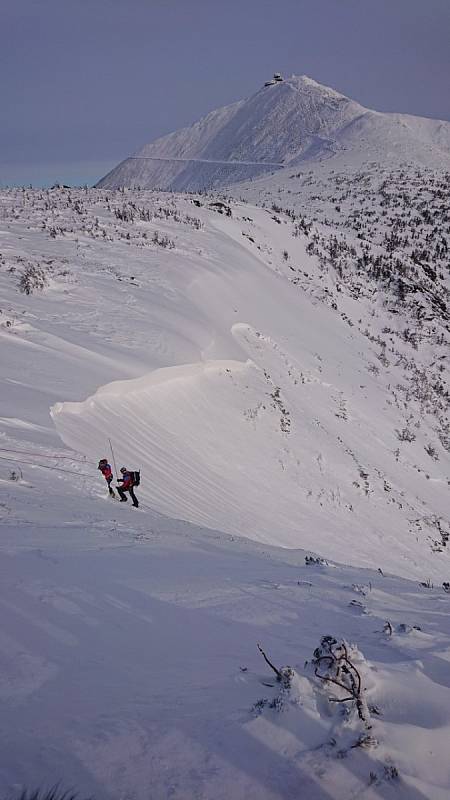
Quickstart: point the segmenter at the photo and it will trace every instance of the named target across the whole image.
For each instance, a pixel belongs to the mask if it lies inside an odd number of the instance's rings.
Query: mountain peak
[[[346,96],[306,75],[293,75],[286,79],[277,73],[249,98],[215,110],[189,127],[151,142],[120,164],[97,185],[104,188],[132,187],[170,189],[179,191],[210,189],[259,177],[283,166],[294,167],[301,163],[333,158],[340,153],[355,154],[356,161],[373,160],[384,161],[387,156],[390,160],[424,163],[450,157],[450,125],[408,116],[408,124],[402,124],[403,116],[373,112]]]
[[[337,97],[345,97],[345,99],[350,99],[331,87],[320,83],[309,76],[304,74],[300,75],[292,74],[285,82],[294,88],[300,91],[310,90]]]

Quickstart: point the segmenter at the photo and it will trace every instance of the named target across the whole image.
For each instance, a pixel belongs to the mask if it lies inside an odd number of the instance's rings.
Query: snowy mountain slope
[[[0,396],[1,583],[0,688],[4,724],[1,738],[0,787],[10,797],[26,786],[61,784],[98,799],[133,798],[298,800],[300,785],[311,800],[389,800],[445,800],[450,784],[446,754],[450,717],[448,666],[450,646],[446,501],[449,464],[443,425],[446,375],[438,370],[447,348],[444,310],[427,298],[444,295],[444,279],[429,277],[419,264],[415,295],[396,296],[387,276],[376,277],[344,249],[336,261],[333,240],[344,229],[239,202],[141,192],[14,190],[0,194]],[[342,702],[342,691],[314,675],[313,653],[325,633],[349,642],[348,655],[362,677],[362,697],[370,718],[361,720],[355,702]],[[139,511],[108,499],[96,462],[108,453],[108,436],[113,440],[117,461],[142,470]],[[280,683],[255,647],[258,641],[278,670],[290,663],[294,672]],[[433,214],[415,229],[421,246],[434,226]],[[423,304],[427,319],[414,313]]]
[[[233,184],[272,172],[276,163],[292,166],[342,158],[356,168],[366,161],[397,164],[406,162],[438,167],[444,164],[450,167],[450,123],[399,114],[385,114],[369,110],[332,89],[321,85],[306,76],[293,76],[287,80],[261,89],[247,99],[214,111],[192,126],[159,139],[147,145],[120,164],[98,183],[101,188],[137,187],[171,189],[177,191],[208,189]],[[203,163],[204,159],[223,163]]]
[[[218,798],[298,799],[299,782],[311,800],[346,800],[354,795],[369,800],[446,800],[450,779],[446,750],[450,719],[448,661],[450,656],[449,597],[444,591],[387,575],[340,565],[305,565],[304,552],[278,549],[166,519],[146,510],[136,512],[106,499],[100,482],[94,494],[90,479],[55,473],[23,463],[24,480],[1,480],[3,514],[0,571],[0,695],[2,706],[0,785],[3,794],[16,796],[23,787],[60,785],[102,800],[124,797],[184,800]],[[359,653],[349,650],[364,680],[364,697],[370,708],[370,730],[358,718],[353,704],[331,702],[339,690],[325,687],[307,664],[325,633],[358,645]],[[282,690],[255,647],[258,641],[278,669],[289,663],[295,671],[290,688]],[[67,461],[74,470],[89,472],[89,466]]]
[[[449,200],[450,172],[405,166],[394,169],[371,163],[355,172],[347,169],[335,170],[324,164],[319,169],[292,172],[282,180],[262,179],[228,190],[238,198],[285,212],[294,222],[296,231],[309,237],[308,252],[317,256],[325,276],[331,268],[339,288],[344,286],[356,299],[363,295],[381,303],[412,323],[415,330],[405,329],[404,336],[411,336],[415,342],[438,343],[436,320],[447,336],[449,328],[450,276],[449,262],[450,212]],[[394,326],[390,333],[398,334]],[[445,371],[443,362],[439,371]]]
[[[338,296],[332,271],[326,275],[316,256],[307,254],[309,236],[296,236],[293,221],[262,209],[236,204],[228,217],[213,203],[169,196],[52,192],[4,195],[10,206],[5,221],[2,278],[8,304],[2,327],[3,351],[9,372],[4,388],[7,435],[22,423],[38,425],[32,438],[43,444],[56,442],[48,415],[50,406],[57,431],[70,447],[95,461],[113,438],[120,461],[137,462],[145,476],[140,495],[149,506],[166,515],[272,544],[311,549],[324,556],[420,578],[448,578],[446,499],[448,456],[444,448],[443,396],[414,393],[415,372],[408,376],[414,346],[400,337],[380,353],[379,336],[388,324],[398,326],[394,313],[373,307],[371,297]],[[41,270],[48,284],[40,294],[20,295],[17,285],[28,271]],[[432,360],[446,349],[444,340],[423,346],[415,359],[433,377]],[[23,422],[17,411],[17,397],[28,397]]]

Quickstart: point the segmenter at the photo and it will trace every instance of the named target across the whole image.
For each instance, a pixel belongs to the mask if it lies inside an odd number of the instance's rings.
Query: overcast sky
[[[450,120],[450,0],[233,0],[0,0],[0,184],[48,185],[57,180],[75,184],[92,183],[130,153],[152,139],[189,124],[212,109],[254,93],[274,71],[308,75],[377,110],[404,112]]]

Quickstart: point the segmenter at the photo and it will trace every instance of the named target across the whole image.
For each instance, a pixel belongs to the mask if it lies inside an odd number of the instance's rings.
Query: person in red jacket
[[[108,485],[109,494],[114,497],[115,493],[111,485],[113,479],[113,475],[111,467],[107,461],[107,459],[101,459],[98,464],[98,468],[102,473]]]
[[[127,497],[125,496],[125,492],[128,491],[132,500],[134,508],[140,506],[134,492],[133,488],[134,484],[134,478],[133,473],[123,466],[120,471],[123,477],[117,480],[122,483],[121,487],[117,486],[117,490],[121,498],[120,502],[127,502]]]

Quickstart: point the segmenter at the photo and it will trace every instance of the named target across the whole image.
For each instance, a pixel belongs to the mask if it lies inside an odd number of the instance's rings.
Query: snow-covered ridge
[[[444,163],[450,164],[450,123],[399,114],[386,114],[369,110],[331,88],[323,86],[307,76],[291,76],[287,80],[263,87],[246,99],[212,112],[191,126],[163,137],[145,146],[120,164],[99,182],[98,187],[109,188],[130,187],[193,190],[215,188],[254,178],[273,171],[275,164],[296,165],[303,163],[314,165],[317,161],[333,159],[342,155],[356,166],[364,160],[395,164],[406,162],[434,166]]]
[[[308,800],[447,800],[450,781],[447,753],[450,724],[449,532],[446,503],[449,467],[445,422],[447,334],[446,307],[447,223],[445,176],[416,170],[399,174],[361,172],[356,182],[347,174],[292,177],[279,195],[257,185],[259,207],[223,197],[95,190],[13,191],[0,193],[0,397],[1,580],[0,697],[2,704],[0,787],[5,797],[15,797],[23,787],[60,785],[97,799],[298,800],[300,786]],[[118,463],[142,470],[139,511],[109,499],[96,463],[101,455],[110,458],[109,437]],[[310,214],[287,203],[289,186],[308,193]],[[326,679],[330,647],[341,669],[338,686]]]
[[[403,287],[402,316],[396,316],[397,282],[365,256],[366,270],[351,271],[351,249],[338,245],[339,263],[332,256],[335,241],[290,215],[236,203],[147,193],[71,192],[4,194],[4,223],[11,232],[4,255],[2,278],[11,305],[1,329],[13,381],[23,382],[23,358],[33,371],[36,389],[43,393],[39,402],[30,399],[26,422],[49,427],[48,409],[53,406],[53,419],[65,443],[94,462],[112,435],[123,463],[138,462],[145,476],[140,493],[146,504],[166,515],[272,544],[309,548],[334,559],[372,567],[382,558],[384,568],[406,575],[432,575],[447,576],[447,524],[443,491],[447,478],[445,413],[446,391],[439,365],[446,345],[441,306],[426,301],[437,283],[425,274],[417,283],[412,307]],[[16,383],[5,383],[6,417],[17,418]],[[423,296],[428,322],[413,316]],[[386,307],[374,301],[381,289],[391,301]],[[15,251],[14,236],[20,231],[21,251]],[[42,255],[36,262],[36,241],[41,241]],[[16,364],[13,354],[17,347],[22,354]]]

